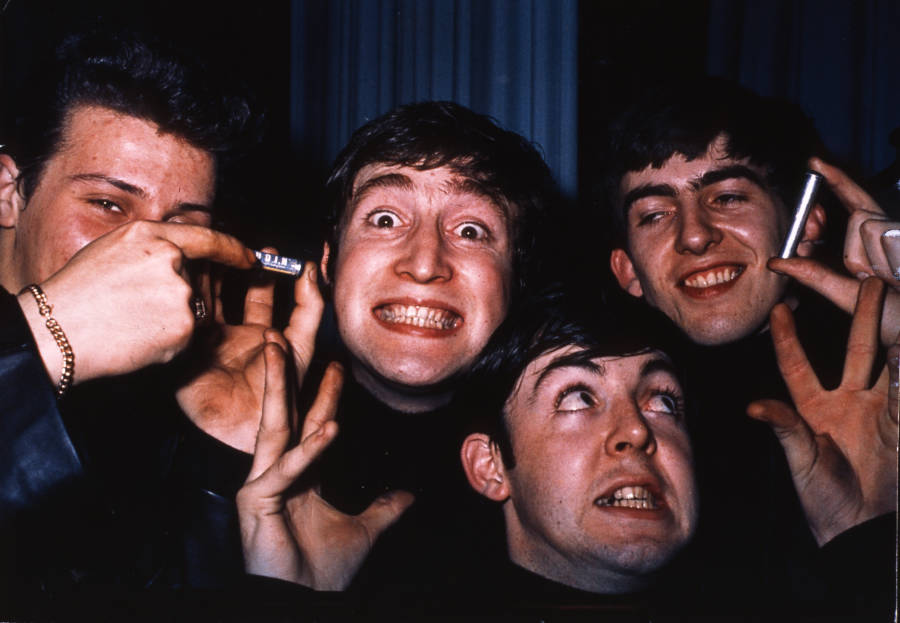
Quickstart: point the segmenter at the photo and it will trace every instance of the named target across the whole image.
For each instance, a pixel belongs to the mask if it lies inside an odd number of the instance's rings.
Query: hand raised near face
[[[821,294],[849,313],[853,310],[862,280],[870,276],[877,276],[890,286],[883,308],[881,326],[881,339],[884,346],[892,344],[900,331],[900,230],[900,222],[890,221],[881,208],[871,197],[841,170],[815,158],[810,161],[810,167],[823,175],[831,189],[848,211],[849,216],[844,245],[844,264],[850,276],[836,273],[821,263],[808,258],[794,258],[787,260],[775,258],[769,261],[769,267],[777,272],[788,275]]]
[[[784,449],[798,495],[815,538],[821,546],[853,526],[896,509],[898,419],[896,385],[889,384],[889,378],[896,383],[898,377],[896,360],[889,362],[874,385],[870,386],[870,377],[878,346],[878,317],[884,286],[878,279],[870,278],[863,282],[854,314],[841,385],[831,392],[822,388],[797,338],[792,315],[787,306],[779,303],[771,312],[771,329],[779,367],[797,410],[782,402],[773,400],[757,401],[748,406],[748,415],[771,424]]]
[[[260,418],[265,382],[265,368],[263,354],[266,332],[285,349],[288,345],[279,333],[271,330],[274,299],[274,283],[270,281],[249,287],[245,298],[243,323],[239,325],[227,325],[221,315],[216,318],[221,330],[221,341],[217,344],[209,365],[186,382],[176,393],[178,403],[195,425],[220,441],[247,453],[253,453]],[[324,305],[316,283],[316,267],[314,262],[307,262],[301,275],[295,283],[294,335],[297,342],[305,347],[311,357],[315,338]],[[306,369],[298,367],[298,382],[301,386]]]
[[[237,496],[237,502],[246,572],[253,574],[278,578],[319,590],[341,590],[347,587],[381,532],[394,522],[412,502],[412,496],[404,492],[395,492],[378,498],[359,516],[351,516],[341,513],[321,498],[311,483],[296,481],[337,434],[337,424],[333,421],[343,376],[340,366],[333,364],[326,370],[315,401],[304,421],[298,444],[289,448],[292,430],[286,391],[284,352],[277,342],[265,346],[265,393],[253,464],[247,481]]]
[[[252,252],[233,237],[196,225],[136,221],[121,226],[86,245],[59,270],[40,285],[46,294],[54,316],[67,336],[75,355],[74,382],[127,373],[155,363],[167,362],[186,347],[194,331],[196,319],[190,302],[194,295],[185,267],[187,259],[204,259],[239,268],[249,268],[256,262]],[[52,379],[57,379],[63,363],[58,348],[45,327],[30,292],[23,292],[18,298]]]

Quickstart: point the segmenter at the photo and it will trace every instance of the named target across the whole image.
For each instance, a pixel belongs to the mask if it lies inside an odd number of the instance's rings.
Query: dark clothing
[[[471,612],[465,592],[479,566],[505,558],[505,541],[499,509],[489,505],[468,487],[459,458],[463,421],[449,408],[426,413],[407,414],[394,411],[370,395],[348,374],[345,380],[336,417],[340,429],[337,437],[305,477],[318,480],[322,497],[338,509],[349,514],[362,513],[379,495],[396,489],[412,492],[416,501],[391,528],[381,535],[345,595],[345,607],[358,614],[433,614]],[[206,454],[211,464],[228,461],[227,478],[208,476],[204,486],[215,491],[219,501],[216,516],[225,517],[236,512],[233,501],[250,468],[250,456],[221,445],[195,430],[192,455]],[[230,529],[216,537],[224,544],[217,554],[232,561],[219,560],[218,573],[205,575],[216,586],[234,585],[241,579],[232,573],[241,557],[236,521],[228,521]],[[309,370],[301,404],[309,404],[318,385],[319,370]],[[316,600],[307,598],[302,602],[316,610]],[[326,595],[325,607],[331,609],[335,598]]]
[[[64,511],[73,500],[72,487],[81,480],[82,468],[74,447],[66,433],[54,391],[27,324],[15,297],[0,288],[0,558],[0,616],[8,612],[5,606],[17,598],[19,579],[30,570],[20,568],[17,562],[31,559],[41,553],[24,547],[21,537],[27,531],[41,509],[54,509],[60,518],[67,516]]]
[[[352,514],[361,513],[378,495],[397,488],[415,494],[415,501],[394,526],[388,529],[376,543],[350,589],[364,612],[436,614],[451,611],[468,611],[462,592],[473,573],[473,567],[486,564],[488,556],[505,557],[505,542],[500,522],[499,509],[485,505],[469,487],[462,469],[459,454],[463,437],[464,415],[451,408],[416,414],[398,413],[378,401],[349,378],[342,394],[338,418],[339,434],[319,464],[323,497],[339,509]]]
[[[172,470],[172,460],[185,420],[174,399],[174,384],[167,370],[157,367],[123,377],[80,384],[59,402],[16,298],[0,289],[0,618],[73,618],[106,612],[115,618],[135,619],[162,610],[137,608],[136,604],[177,603],[179,590],[186,585],[186,573],[201,566],[190,558],[194,551],[206,557],[212,547],[191,548],[193,535],[202,533],[218,517],[203,504],[206,493]]]
[[[648,623],[654,619],[653,594],[649,592],[615,595],[596,594],[561,584],[533,573],[507,560],[499,569],[494,582],[488,586],[490,592],[486,595],[484,612],[519,621],[596,621],[622,623]]]

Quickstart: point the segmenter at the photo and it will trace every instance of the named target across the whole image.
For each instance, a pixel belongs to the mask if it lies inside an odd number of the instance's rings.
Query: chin
[[[673,558],[681,548],[679,544],[652,542],[642,543],[638,542],[625,547],[617,548],[615,552],[604,551],[604,557],[618,568],[620,572],[627,574],[636,574],[641,575],[650,574],[657,571]]]
[[[726,320],[715,321],[704,325],[699,323],[690,327],[680,326],[681,330],[695,343],[706,346],[716,346],[728,344],[742,339],[757,332],[768,317],[755,322],[742,322],[737,325]]]
[[[368,367],[384,380],[399,388],[420,389],[424,390],[436,386],[441,386],[456,376],[460,370],[460,366],[449,366],[444,362],[432,362],[419,359],[398,361],[394,358],[392,361],[383,363],[375,362],[370,363]]]

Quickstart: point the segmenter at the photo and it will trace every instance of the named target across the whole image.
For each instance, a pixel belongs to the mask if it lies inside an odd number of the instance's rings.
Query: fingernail
[[[882,238],[896,238],[900,237],[900,229],[891,229],[882,233]]]
[[[314,262],[309,262],[309,266],[310,266],[308,275],[309,279],[310,282],[315,283],[316,281],[316,266]]]
[[[864,272],[858,272],[856,275],[856,279],[862,281],[866,279],[870,276],[868,273]]]

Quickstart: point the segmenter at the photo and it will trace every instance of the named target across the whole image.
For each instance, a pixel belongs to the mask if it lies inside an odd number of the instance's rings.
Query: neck
[[[514,515],[510,499],[504,505],[507,534],[507,549],[511,562],[536,574],[561,584],[589,592],[600,594],[619,594],[632,593],[646,589],[652,580],[651,573],[624,568],[612,561],[602,550],[598,552],[583,550],[579,552],[565,552],[544,541],[536,540],[527,527],[522,525]]]
[[[451,389],[443,387],[412,388],[392,383],[364,366],[359,362],[355,360],[351,363],[351,371],[356,381],[381,402],[396,411],[412,414],[428,412],[447,405],[452,400],[453,394]]]
[[[17,294],[26,284],[19,285],[16,276],[15,264],[12,254],[15,242],[14,235],[14,230],[10,228],[0,228],[0,286],[8,292],[12,294]]]
[[[651,579],[645,575],[634,575],[621,573],[583,561],[575,561],[558,557],[531,556],[526,553],[510,550],[509,554],[513,563],[531,572],[560,584],[591,593],[611,595],[633,593],[646,589]]]

